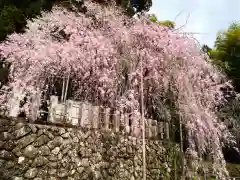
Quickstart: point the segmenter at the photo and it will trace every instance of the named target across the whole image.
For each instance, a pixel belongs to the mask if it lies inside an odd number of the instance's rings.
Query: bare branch
[[[183,10],[179,12],[174,19],[174,23],[177,19],[183,12],[184,12]]]
[[[190,15],[190,13],[189,13],[185,22],[183,25],[176,29],[173,29],[173,31],[177,31],[182,29],[188,22]]]

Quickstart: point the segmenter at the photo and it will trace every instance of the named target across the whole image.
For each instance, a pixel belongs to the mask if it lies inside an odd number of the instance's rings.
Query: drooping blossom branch
[[[202,153],[212,150],[214,154],[214,159],[217,165],[216,170],[223,180],[227,177],[227,173],[221,149],[223,140],[227,140],[227,131],[225,126],[218,121],[215,111],[215,106],[225,101],[220,89],[226,82],[225,77],[218,72],[206,59],[194,41],[176,32],[171,32],[168,28],[149,22],[143,17],[139,19],[130,19],[114,7],[101,7],[89,0],[86,5],[88,12],[85,14],[68,11],[60,7],[56,7],[49,13],[43,12],[40,18],[28,22],[28,28],[24,34],[11,34],[6,41],[0,44],[0,55],[7,59],[11,64],[9,88],[20,87],[26,93],[28,98],[24,107],[27,113],[31,113],[30,108],[37,94],[46,88],[46,83],[49,77],[70,75],[73,80],[72,85],[74,99],[79,100],[84,99],[94,103],[99,102],[122,111],[130,111],[135,114],[136,118],[140,116],[140,82],[141,74],[139,60],[143,60],[144,78],[144,92],[145,100],[151,97],[157,97],[165,92],[171,80],[177,90],[178,97],[176,101],[179,107],[179,113],[188,132],[189,147],[188,151],[194,157],[196,153]],[[1,96],[2,100],[7,96]]]

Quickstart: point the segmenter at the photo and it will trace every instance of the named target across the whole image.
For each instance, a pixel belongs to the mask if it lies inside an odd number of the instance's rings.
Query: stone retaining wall
[[[42,180],[99,180],[142,180],[142,140],[134,137],[126,136],[108,131],[92,130],[81,128],[66,128],[49,125],[32,124],[18,121],[1,119],[0,122],[0,179],[4,180],[6,179],[23,180],[27,179]],[[163,167],[163,163],[166,159],[166,152],[162,145],[163,141],[151,140],[146,140],[147,176],[147,180],[154,180],[163,179],[163,168],[167,168],[167,166]]]

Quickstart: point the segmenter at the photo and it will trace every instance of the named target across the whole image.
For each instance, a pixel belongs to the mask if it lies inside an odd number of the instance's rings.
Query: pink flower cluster
[[[69,12],[65,9],[56,6],[50,13],[43,12],[41,17],[28,22],[28,28],[24,34],[11,34],[6,41],[0,44],[0,54],[12,63],[9,87],[22,87],[29,95],[28,107],[32,104],[31,98],[40,90],[44,89],[47,78],[53,76],[66,76],[70,73],[73,80],[73,86],[76,90],[74,93],[75,99],[84,99],[94,102],[103,102],[107,105],[116,107],[121,111],[129,110],[139,116],[140,108],[140,81],[143,74],[144,80],[144,96],[154,96],[165,91],[171,78],[177,88],[178,94],[178,104],[183,123],[187,129],[191,150],[200,154],[210,149],[214,151],[216,159],[220,163],[222,178],[227,174],[221,150],[222,140],[227,132],[226,127],[219,123],[214,110],[215,106],[222,101],[222,95],[219,89],[225,82],[224,78],[211,64],[207,62],[194,41],[177,33],[172,32],[167,28],[150,22],[143,17],[139,19],[130,19],[124,16],[120,11],[113,7],[101,7],[91,2],[87,2],[88,14]],[[143,61],[143,73],[141,75],[140,61]],[[92,19],[93,15],[97,18]]]

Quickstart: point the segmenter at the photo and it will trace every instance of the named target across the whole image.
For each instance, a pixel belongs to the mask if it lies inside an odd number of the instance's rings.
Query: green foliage
[[[159,22],[158,21],[158,20],[155,14],[151,14],[153,15],[150,15],[150,20],[155,23]]]
[[[212,50],[208,45],[204,44],[202,47],[202,51],[205,53],[206,53],[210,54]]]
[[[168,20],[162,21],[158,21],[158,20],[155,14],[151,14],[149,18],[150,20],[151,21],[158,24],[163,26],[167,26],[168,28],[173,29],[175,28],[175,23],[172,21]]]
[[[54,3],[59,3],[64,6],[70,9],[71,9],[71,4],[75,2],[76,1],[70,0],[65,0],[61,1],[57,0],[20,0],[22,1],[16,0],[0,0],[0,41],[4,40],[8,34],[10,34],[14,32],[23,32],[26,25],[26,20],[29,19],[34,18],[37,16],[39,16],[42,10],[51,10],[52,7]],[[121,6],[125,9],[127,14],[131,15],[131,16],[135,14],[136,12],[147,11],[149,10],[152,4],[152,0],[116,0],[117,4]],[[83,1],[79,1],[77,6],[78,10],[80,10],[84,12],[87,12],[85,11],[87,10],[82,7],[83,3]],[[101,3],[108,3],[108,1],[104,0],[96,0],[96,2]],[[133,9],[135,8],[136,10]]]
[[[210,54],[214,64],[215,64],[222,70],[226,73],[228,77],[232,80],[236,90],[240,93],[240,24],[236,23],[234,23],[230,25],[228,29],[218,33],[217,36],[215,43],[215,47],[211,52]]]
[[[131,0],[117,0],[117,5],[119,5],[125,10],[128,15],[132,16],[136,13],[135,12],[132,5],[131,4]]]
[[[125,10],[128,15],[132,16],[136,13],[138,13],[144,11],[149,11],[149,10],[152,5],[152,0],[116,0],[117,5],[120,5]]]
[[[167,20],[165,21],[159,21],[158,24],[169,27],[170,29],[174,29],[175,27],[175,23],[173,21]]]
[[[20,31],[22,27],[26,25],[26,21],[24,20],[24,16],[22,12],[14,6],[12,5],[8,5],[10,6],[4,6],[0,14],[0,40],[3,40],[6,36],[7,34],[12,33],[16,30],[16,31]]]
[[[130,0],[130,2],[131,6],[135,8],[136,10],[136,12],[149,11],[149,10],[152,5],[152,0]]]
[[[55,0],[24,0],[20,1],[16,0],[4,0],[0,1],[0,41],[4,40],[8,34],[10,34],[14,32],[23,32],[24,28],[26,25],[26,20],[30,18],[33,18],[39,15],[40,15],[41,10],[45,9],[46,10],[50,10],[54,1]]]

